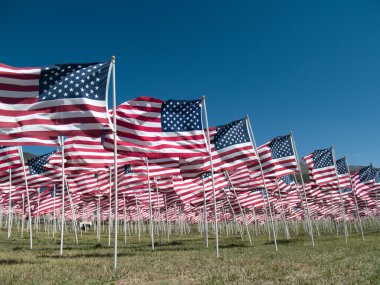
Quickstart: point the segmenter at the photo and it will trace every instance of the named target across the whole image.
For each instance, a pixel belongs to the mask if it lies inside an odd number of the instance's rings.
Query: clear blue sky
[[[211,125],[224,124],[249,114],[253,124],[256,140],[259,145],[278,135],[286,134],[293,129],[300,155],[305,155],[318,148],[324,148],[334,144],[337,156],[347,155],[350,164],[363,165],[373,162],[376,167],[380,165],[379,131],[380,83],[380,1],[157,1],[18,1],[4,0],[1,4],[1,29],[0,62],[16,66],[38,66],[56,63],[106,61],[114,54],[117,58],[117,87],[118,103],[143,95],[167,99],[193,99],[205,95]],[[30,152],[41,153],[48,150],[40,148],[26,148]]]

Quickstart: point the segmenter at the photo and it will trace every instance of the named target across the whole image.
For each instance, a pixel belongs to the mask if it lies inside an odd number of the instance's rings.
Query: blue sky
[[[37,1],[14,1],[6,0],[1,2],[1,15],[2,39],[0,47],[0,62],[15,66],[40,66],[56,63],[106,61],[116,54],[118,103],[143,95],[166,99],[193,99],[206,95],[210,125],[220,125],[241,118],[247,114],[251,117],[257,143],[261,145],[275,136],[286,134],[293,129],[299,154],[306,155],[315,149],[328,147],[334,143],[337,156],[347,155],[350,164],[364,165],[370,162],[380,166],[379,140],[380,136],[378,118],[380,102],[380,1],[156,1]],[[39,153],[48,152],[47,148],[28,147],[28,151]]]

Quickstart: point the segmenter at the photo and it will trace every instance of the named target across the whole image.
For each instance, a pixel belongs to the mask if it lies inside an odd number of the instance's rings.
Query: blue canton
[[[201,113],[201,100],[169,100],[164,102],[163,102],[161,110],[161,121],[162,131],[167,132],[183,132],[197,130],[202,130]]]
[[[319,150],[315,150],[313,154],[313,157],[314,169],[325,168],[323,167],[334,166],[332,153],[332,148],[328,148],[328,149]]]
[[[202,178],[205,178],[203,179],[211,177],[211,172],[207,172],[202,174]]]
[[[288,136],[280,136],[273,139],[269,144],[269,145],[271,152],[272,158],[275,159],[281,158],[294,155],[292,144],[290,139],[290,135],[286,135]]]
[[[367,166],[359,170],[359,176],[360,182],[366,182],[375,179],[375,171],[373,169],[372,165]]]
[[[218,150],[234,145],[243,143],[250,142],[250,138],[248,132],[246,121],[245,118],[241,120],[235,121],[225,125],[216,127],[216,133],[214,137],[214,141],[215,149]]]
[[[343,194],[352,192],[352,189],[350,188],[344,188],[342,189],[341,190],[342,195]]]
[[[337,171],[339,175],[343,174],[347,174],[348,173],[346,165],[346,161],[344,157],[343,158],[336,160],[336,163]]]
[[[375,172],[375,177],[374,180],[375,178],[375,183],[380,183],[380,171],[379,170]]]
[[[39,190],[39,192],[40,194],[49,189],[49,187],[45,186],[47,187],[41,187]]]
[[[56,152],[52,152],[47,154],[30,159],[28,163],[30,174],[31,175],[40,174],[45,172],[46,170],[44,166],[48,163],[48,159]]]
[[[130,164],[126,165],[124,165],[124,174],[132,174],[132,169]]]
[[[39,86],[39,101],[46,101],[58,99],[75,98],[86,98],[96,100],[104,101],[106,92],[107,81],[110,63],[91,63],[89,64],[59,64],[42,68],[41,70]]]
[[[285,184],[290,185],[294,180],[292,175],[288,174],[289,175],[286,175],[281,178]]]

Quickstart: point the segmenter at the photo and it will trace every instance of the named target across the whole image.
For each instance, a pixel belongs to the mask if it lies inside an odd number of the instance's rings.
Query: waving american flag
[[[105,63],[67,64],[59,64],[50,66],[34,68],[18,68],[0,64],[0,140],[5,146],[6,140],[10,144],[16,140],[19,145],[32,143],[45,145],[40,138],[49,138],[60,135],[91,134],[100,134],[105,126],[109,123],[106,105],[106,90],[110,69],[110,62]]]

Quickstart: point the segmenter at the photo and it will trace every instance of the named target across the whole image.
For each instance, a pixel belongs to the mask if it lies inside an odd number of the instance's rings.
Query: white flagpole
[[[9,169],[9,198],[8,205],[9,203],[8,212],[8,232],[7,239],[10,239],[11,234],[11,230],[12,224],[11,225],[12,213],[12,208],[11,204],[12,194],[12,171],[13,170]]]
[[[74,232],[76,243],[77,244],[79,244],[77,230],[77,217],[74,205],[72,199],[69,189],[69,185],[66,179],[65,177],[66,189],[69,200],[71,210],[73,218],[73,222],[72,223],[74,228]],[[83,219],[83,215],[82,213],[82,217]]]
[[[149,165],[148,158],[146,158],[146,162],[147,178],[148,185],[149,199],[149,210],[150,222],[150,226],[151,244],[152,250],[154,250],[154,234],[153,221],[152,206],[151,193],[150,182]]]
[[[245,226],[249,239],[250,245],[252,245],[252,243],[251,236],[249,231],[247,222],[245,214],[237,197],[237,195],[235,189],[228,172],[229,171],[225,170],[225,175],[233,191],[241,213],[243,220],[243,222]]]
[[[306,217],[308,219],[307,223],[308,223],[310,237],[311,237],[312,244],[313,248],[315,246],[313,233],[313,229],[311,221],[307,198],[305,189],[304,182],[300,165],[299,161],[298,154],[295,144],[294,135],[293,137],[293,133],[291,130],[290,135],[292,145],[295,155],[297,163],[297,167],[300,174],[300,176],[305,202],[307,214]],[[297,189],[298,190],[297,180],[295,180]],[[294,177],[295,179],[295,174]]]
[[[25,213],[24,211],[25,207],[24,194],[22,194],[22,221],[21,234],[21,238],[23,238],[24,228],[24,217]]]
[[[30,249],[34,248],[33,247],[32,227],[31,218],[31,214],[30,203],[29,194],[28,181],[27,177],[25,163],[22,149],[21,147],[19,148],[20,156],[21,160],[23,169],[25,184],[26,192],[27,196],[28,210],[28,221],[29,225],[30,243]]]
[[[113,94],[113,128],[114,150],[114,191],[115,195],[114,199],[115,203],[115,211],[114,218],[115,222],[114,231],[114,268],[116,271],[117,267],[117,257],[118,249],[117,251],[118,246],[117,242],[118,236],[118,177],[117,172],[118,174],[117,152],[117,133],[116,110],[116,87],[115,64],[115,56],[113,56],[112,59],[112,66]]]
[[[214,211],[215,225],[215,232],[216,248],[216,252],[218,258],[219,256],[219,239],[218,226],[217,215],[216,198],[215,189],[214,172],[212,155],[211,146],[210,135],[208,121],[206,104],[205,100],[205,96],[202,96],[202,103],[205,119],[207,135],[207,145],[209,154],[210,162],[210,169],[212,182],[213,196]]]
[[[203,200],[204,216],[204,237],[206,245],[207,249],[209,245],[208,234],[208,221],[206,203],[206,195],[204,182],[204,178],[202,175],[203,196]]]
[[[348,242],[346,218],[345,212],[344,203],[341,191],[341,189],[339,181],[338,173],[335,156],[334,146],[332,146],[332,156],[335,169],[337,182],[338,184],[338,189],[340,197],[341,209],[341,213],[343,221],[344,229],[345,242],[347,243]]]
[[[61,224],[60,243],[60,251],[59,255],[62,256],[63,254],[63,246],[64,230],[65,216],[64,218],[65,207],[64,203],[65,189],[65,179],[64,181],[65,174],[64,157],[65,153],[64,146],[64,138],[65,137],[61,136],[61,153],[62,159],[61,164],[62,170],[61,174],[62,178],[62,194],[61,192],[62,198],[61,217]]]
[[[53,209],[54,213],[53,211],[53,231],[52,236],[54,240],[55,235],[56,225],[56,202],[55,204],[56,196],[56,185],[54,185],[54,194]]]
[[[355,187],[353,183],[352,182],[350,170],[348,164],[346,156],[345,158],[344,156],[345,160],[346,167],[349,177],[350,183],[354,198],[357,214],[359,222],[359,224],[361,232],[362,239],[363,241],[365,240],[363,230],[360,214],[360,213],[355,191]]]
[[[273,234],[275,246],[276,251],[278,251],[277,241],[276,234],[271,206],[269,199],[269,194],[267,190],[265,179],[262,167],[260,158],[258,153],[256,144],[254,136],[252,127],[250,123],[249,117],[247,114],[246,119],[246,120],[248,127],[248,132],[250,136],[251,142],[253,146],[256,153],[260,169],[261,175],[263,182],[264,188],[266,192],[266,198],[270,214],[271,221]]]
[[[124,226],[124,241],[125,245],[127,242],[127,238],[126,231],[127,233],[126,220],[126,206],[125,193],[123,193],[123,210]]]
[[[110,166],[109,168],[109,209],[108,226],[108,245],[110,248],[111,244],[111,233],[112,227],[111,229],[112,223],[112,171]]]

